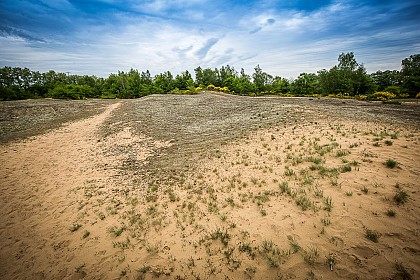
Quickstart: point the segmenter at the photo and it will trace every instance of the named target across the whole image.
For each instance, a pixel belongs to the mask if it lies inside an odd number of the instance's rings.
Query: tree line
[[[185,71],[175,76],[169,71],[152,76],[149,71],[140,72],[134,68],[127,72],[120,71],[116,74],[110,74],[107,78],[85,75],[70,75],[53,71],[42,73],[25,68],[13,67],[4,67],[0,69],[0,100],[10,100],[46,97],[68,99],[101,98],[137,98],[151,94],[193,94],[205,89],[243,95],[263,95],[270,94],[290,96],[322,96],[355,97],[362,99],[381,99],[415,97],[419,97],[420,87],[420,54],[416,54],[402,60],[401,70],[386,70],[368,74],[363,64],[357,62],[353,52],[339,54],[338,64],[329,69],[323,69],[315,73],[302,73],[295,79],[288,79],[278,76],[273,76],[263,71],[259,65],[255,67],[252,75],[246,74],[243,67],[239,72],[229,65],[214,69],[197,67],[194,71],[195,75],[195,81],[189,72]]]

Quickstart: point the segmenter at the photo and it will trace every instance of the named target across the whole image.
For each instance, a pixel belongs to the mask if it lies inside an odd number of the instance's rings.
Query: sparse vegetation
[[[386,215],[390,217],[394,217],[396,214],[396,212],[394,210],[390,209],[389,208],[386,212]]]
[[[408,200],[409,196],[405,191],[401,189],[397,189],[396,194],[394,196],[394,200],[397,204],[398,205],[405,204]]]
[[[373,242],[378,243],[379,241],[379,239],[381,235],[379,232],[373,230],[367,229],[365,231],[366,235],[367,236],[365,237]]]
[[[105,174],[117,174],[113,179],[87,183],[69,192],[68,198],[77,197],[75,205],[76,224],[83,229],[70,239],[88,245],[101,257],[102,252],[97,244],[105,243],[107,261],[115,268],[113,277],[132,278],[188,278],[197,279],[222,277],[260,279],[267,275],[280,278],[312,278],[323,277],[322,266],[328,265],[332,271],[338,262],[343,272],[363,264],[363,260],[342,255],[341,248],[348,246],[349,254],[359,255],[357,245],[343,231],[348,225],[365,240],[362,244],[390,261],[394,255],[404,261],[403,268],[395,270],[386,263],[378,264],[374,258],[368,261],[380,269],[385,268],[390,276],[396,271],[411,271],[407,264],[413,265],[398,252],[383,251],[377,242],[392,243],[393,239],[387,232],[382,241],[380,232],[360,228],[366,216],[378,224],[368,224],[382,230],[393,220],[392,233],[399,234],[403,225],[413,225],[405,219],[417,197],[409,178],[400,179],[412,171],[407,154],[418,148],[418,132],[409,138],[401,137],[390,145],[385,144],[398,125],[383,126],[381,119],[371,123],[360,120],[358,115],[353,116],[355,123],[338,120],[339,110],[334,107],[338,100],[311,100],[327,107],[325,120],[317,119],[304,110],[298,113],[293,107],[287,106],[273,98],[262,107],[257,99],[249,103],[248,98],[226,96],[221,107],[217,96],[203,93],[203,97],[151,96],[134,104],[128,102],[120,109],[127,115],[113,119],[109,129],[119,130],[130,122],[131,136],[124,137],[124,146],[117,146],[114,132],[99,139],[98,145],[108,145],[105,141],[112,141],[111,149],[104,154],[110,158],[118,157],[118,167],[107,163]],[[393,157],[404,164],[400,170],[376,173],[387,157]],[[180,100],[190,104],[211,104],[211,112],[205,111],[199,106],[193,111],[180,114],[177,107]],[[227,110],[222,112],[226,118],[221,120],[217,117],[222,106],[229,107],[231,103],[239,108],[233,125]],[[305,109],[307,99],[288,101],[293,105]],[[303,270],[291,273],[290,265],[299,260]],[[148,110],[150,100],[162,100],[161,107]],[[159,138],[169,142],[161,148],[151,148]],[[372,148],[372,134],[383,147]],[[90,263],[83,273],[89,273],[86,277],[94,277]],[[406,143],[412,150],[405,150],[400,158],[401,145]],[[401,179],[402,184],[392,191],[392,182]],[[366,103],[365,111],[374,105],[376,110],[383,105]],[[355,113],[352,103],[346,103],[349,113]],[[140,160],[143,149],[148,152],[146,161]],[[136,139],[136,133],[147,132],[145,138]],[[66,245],[56,241],[54,245],[57,250]],[[352,275],[362,277],[361,272],[354,268]],[[165,107],[166,98],[170,98],[172,108]],[[229,128],[220,132],[212,127],[220,128],[220,124]],[[246,117],[246,110],[252,111],[252,119]],[[400,135],[405,135],[406,129],[398,128]],[[155,122],[148,122],[152,116],[156,116]],[[394,120],[398,123],[397,115],[392,114]],[[325,256],[331,250],[337,253]],[[196,119],[202,115],[209,119]],[[63,227],[71,229],[66,222]],[[79,253],[85,249],[75,249]]]
[[[398,166],[398,162],[392,159],[388,159],[385,163],[386,167],[393,169],[394,168]]]
[[[408,271],[411,270],[405,266],[402,262],[396,261],[395,264],[395,268],[397,271],[395,275],[395,276],[400,278],[404,280],[409,280],[414,279],[412,275],[413,275],[412,272]]]
[[[77,231],[81,226],[82,228],[82,225],[77,223],[75,223],[68,229],[72,232],[73,232]]]

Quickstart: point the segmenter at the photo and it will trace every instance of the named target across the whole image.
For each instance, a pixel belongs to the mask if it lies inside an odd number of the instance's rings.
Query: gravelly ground
[[[420,127],[420,115],[419,104],[413,103],[405,103],[401,105],[393,105],[378,103],[370,103],[350,100],[306,98],[244,97],[222,94],[206,93],[192,96],[168,95],[152,95],[140,99],[125,101],[107,122],[103,126],[101,132],[104,138],[128,127],[134,134],[149,137],[149,144],[153,146],[153,140],[162,141],[170,141],[171,146],[162,149],[154,158],[141,168],[146,172],[143,177],[147,179],[148,172],[158,173],[163,176],[171,169],[172,173],[178,168],[187,169],[200,158],[216,153],[221,144],[231,140],[243,137],[253,130],[272,126],[297,124],[303,120],[315,123],[321,119],[329,119],[368,120],[374,123],[386,121],[388,123]],[[124,167],[125,171],[131,167],[137,174],[139,165],[134,159],[131,163],[126,163]]]
[[[48,130],[58,127],[64,123],[69,121],[73,121],[95,115],[103,111],[108,104],[116,101],[102,100],[88,100],[76,101],[60,100],[38,99],[32,100],[8,101],[0,101],[0,143],[3,143],[36,135],[41,134]]]

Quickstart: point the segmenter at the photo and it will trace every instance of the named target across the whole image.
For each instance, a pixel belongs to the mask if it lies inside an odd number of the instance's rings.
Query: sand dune
[[[417,279],[420,274],[419,214],[420,134],[416,126],[402,126],[386,121],[369,122],[328,116],[315,121],[306,115],[319,114],[315,110],[298,108],[302,117],[290,123],[277,121],[214,146],[195,155],[193,163],[183,163],[183,169],[168,167],[167,173],[152,180],[139,171],[148,166],[176,146],[174,141],[155,138],[149,133],[139,134],[129,126],[116,122],[110,124],[122,129],[104,136],[99,130],[129,101],[111,104],[103,113],[87,119],[67,124],[60,128],[25,140],[0,145],[1,236],[0,279],[309,279]]]

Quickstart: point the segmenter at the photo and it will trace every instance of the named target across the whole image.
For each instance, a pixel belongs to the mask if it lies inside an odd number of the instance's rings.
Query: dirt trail
[[[58,279],[73,275],[77,278],[84,275],[79,275],[74,271],[67,271],[66,267],[76,267],[80,261],[81,265],[85,260],[77,260],[79,249],[71,246],[80,243],[80,235],[74,236],[69,229],[78,214],[77,194],[74,190],[81,187],[89,180],[107,180],[111,174],[108,170],[98,170],[97,166],[94,161],[99,160],[95,151],[95,146],[98,141],[96,134],[97,129],[121,103],[117,103],[109,106],[103,113],[84,120],[72,123],[46,134],[21,142],[14,142],[4,146],[0,146],[0,161],[2,166],[0,170],[0,207],[1,211],[0,236],[1,243],[0,264],[0,279],[53,278]],[[51,271],[43,271],[46,267]],[[76,239],[77,243],[72,242]]]

